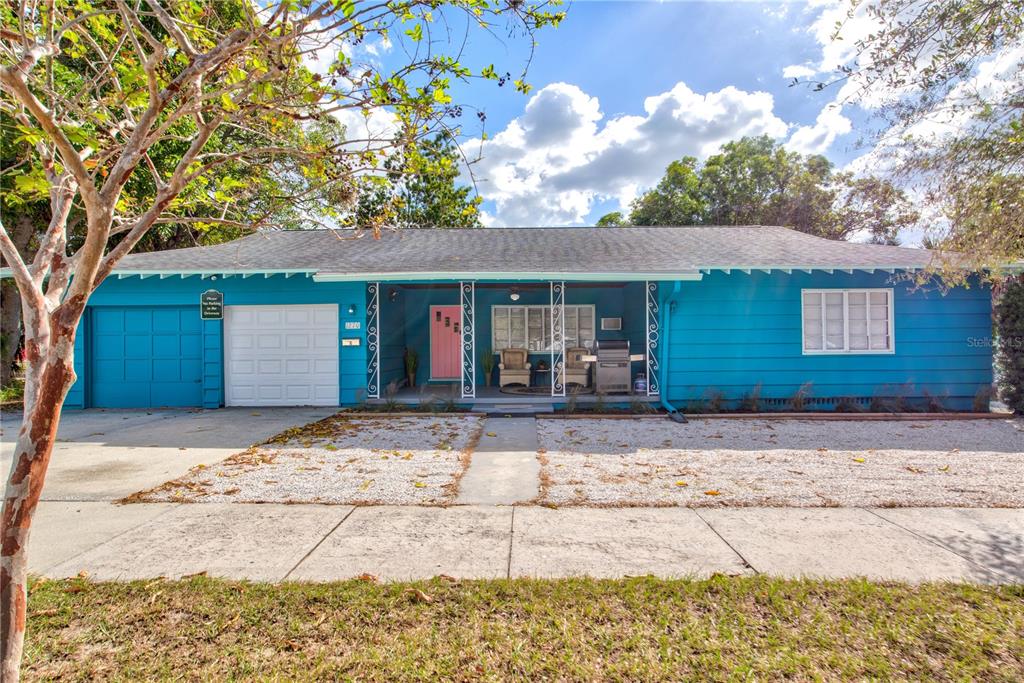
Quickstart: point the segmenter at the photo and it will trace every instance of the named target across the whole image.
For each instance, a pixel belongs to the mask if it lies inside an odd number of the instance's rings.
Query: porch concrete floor
[[[911,511],[847,508],[693,510],[680,508],[605,509],[472,506],[441,507],[220,504],[199,505],[175,504],[117,506],[104,502],[43,502],[30,541],[30,572],[56,578],[74,576],[84,571],[93,579],[171,578],[199,572],[236,579],[325,581],[372,574],[386,580],[445,575],[462,578],[599,576],[612,578],[649,574],[666,577],[761,573],[785,577],[866,578],[907,581],[1024,582],[1024,510],[956,509],[919,509]]]
[[[411,388],[402,386],[393,396],[367,400],[368,405],[385,405],[389,400],[405,405],[417,405],[427,403],[444,404],[450,401],[459,404],[468,405],[485,403],[518,404],[561,404],[567,402],[567,397],[554,397],[547,393],[540,393],[527,395],[503,392],[497,387],[476,387],[476,398],[462,398],[459,385],[455,383],[431,383]],[[608,404],[622,403],[627,404],[635,401],[647,403],[659,403],[659,397],[640,394],[608,394],[603,396],[604,402]],[[595,393],[581,393],[576,395],[577,404],[590,404],[598,402],[599,398]]]

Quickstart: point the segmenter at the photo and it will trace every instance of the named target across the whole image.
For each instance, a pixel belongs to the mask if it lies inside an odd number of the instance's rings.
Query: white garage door
[[[324,305],[226,306],[224,322],[225,338],[225,404],[234,406],[337,405],[339,400],[338,306],[334,304]]]

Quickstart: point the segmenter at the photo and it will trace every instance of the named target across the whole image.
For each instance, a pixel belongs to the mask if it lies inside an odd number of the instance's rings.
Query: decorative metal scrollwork
[[[648,396],[658,395],[660,390],[660,363],[658,354],[660,343],[660,305],[658,299],[658,282],[647,281],[645,285],[646,297],[646,365],[647,391]]]
[[[566,389],[564,377],[565,353],[565,314],[564,305],[565,283],[558,281],[550,281],[551,309],[551,367],[552,371],[551,395],[565,397]]]
[[[380,398],[380,361],[379,294],[380,286],[378,282],[371,282],[367,284],[366,297],[366,340],[368,357],[367,374],[367,398]]]
[[[471,281],[460,282],[461,320],[461,381],[463,398],[475,398],[475,382],[476,376],[475,353],[475,283]]]

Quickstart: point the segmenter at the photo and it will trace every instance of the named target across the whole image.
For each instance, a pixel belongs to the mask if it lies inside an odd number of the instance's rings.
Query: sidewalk
[[[461,578],[556,577],[584,575],[613,578],[649,574],[672,577],[762,573],[779,576],[854,577],[906,581],[1024,582],[1024,509],[903,508],[899,509],[835,508],[552,508],[530,506],[376,507],[246,504],[145,504],[119,506],[104,502],[41,502],[30,543],[30,571],[49,577],[68,577],[84,572],[97,581],[177,576],[198,573],[260,581],[345,579],[368,573],[389,581],[446,575]]]

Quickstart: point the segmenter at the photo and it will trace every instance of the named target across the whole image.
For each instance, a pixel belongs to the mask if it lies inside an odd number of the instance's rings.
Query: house
[[[127,256],[92,296],[76,342],[77,381],[66,402],[68,407],[98,407],[344,405],[389,399],[417,402],[441,387],[469,406],[499,392],[484,376],[484,354],[507,348],[527,348],[532,367],[528,400],[559,404],[582,387],[558,381],[568,350],[629,341],[629,379],[646,378],[625,401],[646,400],[681,408],[709,399],[732,407],[756,393],[765,407],[785,408],[799,392],[810,408],[829,409],[894,397],[967,411],[992,381],[991,291],[979,276],[951,291],[915,286],[907,275],[928,266],[931,255],[925,250],[824,240],[781,227],[753,226],[709,227],[523,228],[387,231],[380,237],[345,231],[285,231],[254,234],[227,244]],[[406,387],[405,349],[417,352],[416,389]],[[556,372],[535,372],[543,364]]]

